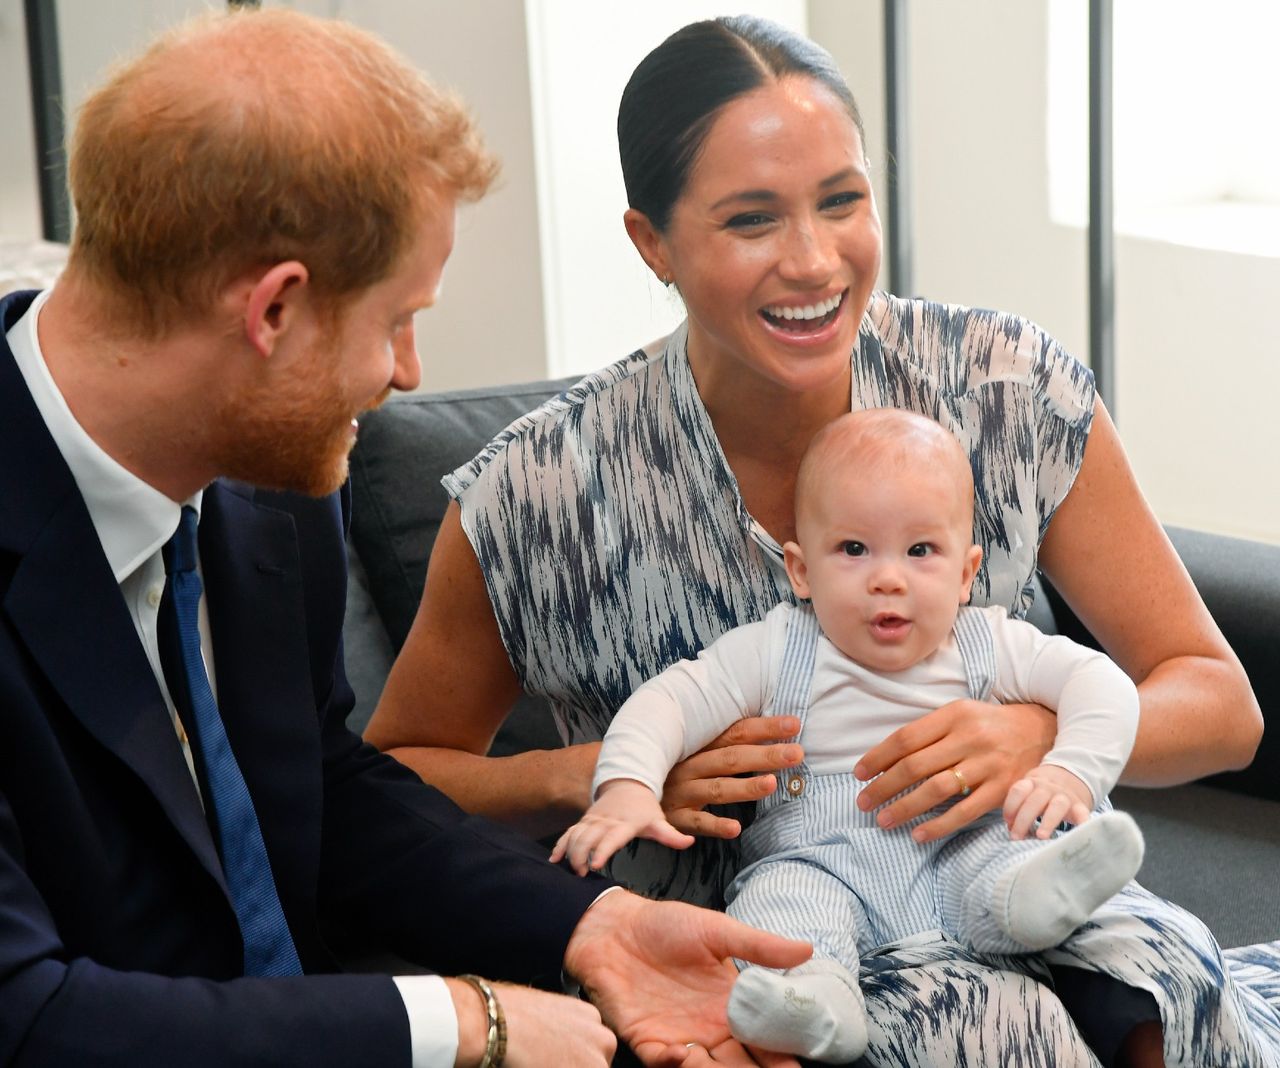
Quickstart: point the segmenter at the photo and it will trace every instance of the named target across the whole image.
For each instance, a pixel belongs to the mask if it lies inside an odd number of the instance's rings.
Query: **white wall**
[[[306,10],[342,15],[385,34],[414,61],[464,94],[506,166],[500,187],[480,205],[465,209],[441,304],[419,321],[428,389],[521,380],[596,367],[665,330],[680,310],[647,276],[621,230],[622,195],[613,130],[618,91],[635,61],[681,20],[726,9],[716,2],[617,4],[585,0],[298,0]],[[917,292],[928,297],[1013,310],[1035,319],[1075,353],[1087,359],[1086,244],[1083,230],[1050,221],[1047,130],[1048,0],[914,0],[910,6],[911,64],[910,88]],[[1165,521],[1280,542],[1280,482],[1271,459],[1280,443],[1272,410],[1280,393],[1280,318],[1269,313],[1280,287],[1280,260],[1192,249],[1123,235],[1117,243],[1117,405],[1120,428],[1149,499]],[[768,11],[802,24],[837,57],[862,105],[878,194],[883,195],[882,4],[875,0],[775,0]],[[201,5],[195,0],[61,0],[64,78],[73,104],[111,56],[134,47],[151,29]],[[38,221],[28,115],[10,106],[4,129],[13,150],[0,157],[0,237],[34,237]],[[10,101],[27,98],[20,0],[0,0],[0,89]],[[1170,148],[1170,166],[1197,145],[1195,129]],[[1086,168],[1086,145],[1080,144],[1078,167]]]
[[[0,100],[5,100],[2,129],[6,148],[0,155],[0,239],[29,241],[40,237],[40,220],[31,110],[26,104],[30,98],[24,24],[20,0],[0,0]]]
[[[451,87],[464,98],[504,167],[496,188],[478,205],[464,207],[460,212],[454,252],[445,271],[441,298],[434,308],[418,316],[415,326],[423,362],[423,389],[434,390],[541,378],[546,374],[544,290],[543,285],[526,32],[520,3],[510,0],[311,0],[294,5],[313,13],[346,18],[383,36],[440,84]]]
[[[1046,0],[972,0],[960,6],[941,0],[913,0],[910,11],[918,290],[930,297],[1015,310],[1038,321],[1077,354],[1087,359],[1087,247],[1084,231],[1051,222],[1048,199],[1047,93],[1048,21]],[[1280,542],[1280,479],[1271,460],[1280,446],[1273,410],[1280,388],[1280,319],[1268,313],[1280,288],[1280,260],[1195,249],[1121,234],[1117,240],[1116,408],[1121,431],[1139,478],[1156,511],[1167,522]],[[1196,130],[1187,130],[1185,139],[1165,146],[1171,168],[1196,145]],[[1087,168],[1087,144],[1081,143],[1077,166]]]
[[[639,60],[675,30],[692,21],[749,10],[802,32],[806,30],[804,0],[737,0],[655,0],[627,6],[625,18],[619,18],[620,5],[593,0],[525,0],[528,17],[545,293],[547,369],[554,376],[593,371],[668,333],[684,317],[680,300],[655,280],[628,240],[621,219],[627,203],[618,159],[616,117],[622,90]]]
[[[399,0],[297,0],[284,4],[316,14],[343,17],[379,32],[440,83],[453,87],[465,98],[505,167],[497,187],[480,206],[464,208],[459,219],[457,247],[446,272],[442,302],[416,323],[424,362],[424,389],[442,389],[541,377],[546,374],[545,330],[526,36],[521,5],[515,0],[432,0],[410,3]],[[153,33],[201,10],[222,7],[220,0],[61,0],[58,9],[64,90],[70,115],[113,60],[136,51]],[[0,0],[0,91],[11,104],[4,113],[6,152],[0,156],[0,239],[39,237],[39,211],[30,113],[21,103],[29,100],[22,0]]]

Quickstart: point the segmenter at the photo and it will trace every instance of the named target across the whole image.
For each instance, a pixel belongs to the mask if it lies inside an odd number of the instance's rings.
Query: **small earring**
[[[671,286],[673,279],[670,274],[664,274],[661,279],[662,283],[667,287]]]

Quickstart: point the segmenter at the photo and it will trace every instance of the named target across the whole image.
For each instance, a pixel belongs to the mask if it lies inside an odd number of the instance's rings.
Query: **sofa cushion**
[[[1137,880],[1149,890],[1180,905],[1204,921],[1221,945],[1228,947],[1254,944],[1280,938],[1280,895],[1276,887],[1276,873],[1280,868],[1280,803],[1198,783],[1155,789],[1119,787],[1110,795],[1115,807],[1129,813],[1138,822],[1146,841],[1146,854]]]
[[[351,457],[353,509],[351,539],[364,564],[371,594],[395,652],[402,646],[415,614],[424,583],[427,560],[449,500],[438,479],[473,458],[488,440],[511,422],[574,383],[576,378],[559,381],[398,397],[362,417],[357,443]]]
[[[354,551],[348,601],[346,664],[358,701],[348,722],[353,730],[362,730],[377,703],[390,664],[407,636],[422,593],[428,557],[450,499],[438,479],[470,460],[491,438],[511,422],[575,383],[577,378],[554,381],[398,397],[362,417],[357,443],[350,458],[353,505],[350,542]],[[527,696],[519,700],[493,742],[489,753],[497,756],[562,745],[546,702]]]

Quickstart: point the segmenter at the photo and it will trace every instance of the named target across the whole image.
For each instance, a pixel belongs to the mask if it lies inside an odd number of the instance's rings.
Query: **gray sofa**
[[[1161,790],[1117,789],[1113,801],[1133,814],[1147,835],[1148,851],[1140,882],[1200,915],[1226,947],[1280,939],[1280,547],[1173,528],[1170,535],[1213,614],[1246,666],[1270,728],[1251,768],[1182,787]],[[422,589],[427,559],[447,502],[439,477],[471,458],[500,428],[570,383],[562,381],[396,398],[363,419],[352,461],[353,511],[346,653],[348,670],[359,699],[350,723],[358,730],[367,722],[396,651],[404,641]],[[498,754],[559,745],[546,708],[526,698],[509,719],[491,750]],[[1031,617],[1038,626],[1088,641],[1088,635],[1052,590],[1038,598]]]

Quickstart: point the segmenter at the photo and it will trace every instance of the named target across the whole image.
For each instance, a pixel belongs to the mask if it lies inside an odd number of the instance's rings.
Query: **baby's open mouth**
[[[872,621],[872,628],[874,632],[882,636],[891,637],[904,633],[911,625],[910,620],[892,613],[883,613],[875,616]]]

